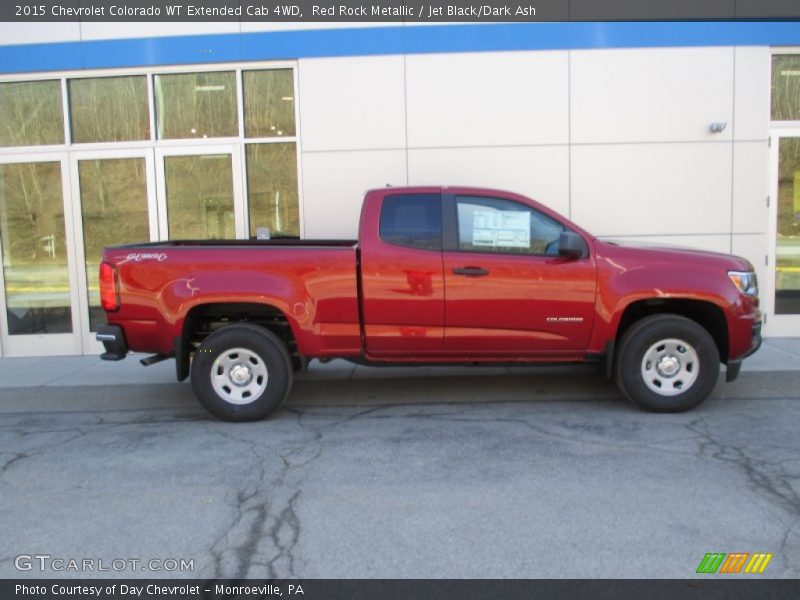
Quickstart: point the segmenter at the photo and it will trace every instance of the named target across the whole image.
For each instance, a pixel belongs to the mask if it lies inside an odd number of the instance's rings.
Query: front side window
[[[441,250],[441,209],[440,196],[436,194],[392,195],[383,199],[380,221],[380,238],[387,243],[428,250]]]
[[[503,253],[545,255],[558,255],[558,238],[565,229],[561,224],[540,212],[519,203],[503,199],[467,196],[456,197],[458,228],[458,250]]]

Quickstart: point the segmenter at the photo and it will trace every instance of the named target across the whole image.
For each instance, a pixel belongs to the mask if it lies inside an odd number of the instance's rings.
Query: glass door
[[[153,241],[158,239],[158,226],[152,149],[135,150],[109,150],[75,153],[71,154],[71,180],[74,222],[79,225],[76,229],[76,242],[78,262],[84,268],[78,275],[79,311],[83,353],[102,352],[102,346],[94,338],[98,326],[106,322],[105,314],[100,306],[98,270],[104,247]]]
[[[800,130],[785,130],[773,135],[771,140],[772,188],[770,207],[770,250],[768,274],[769,286],[764,302],[768,312],[767,333],[776,336],[800,336]]]
[[[70,201],[69,168],[65,153],[39,153],[0,158],[0,252],[2,256],[0,308],[6,316],[0,328],[0,338],[5,356],[74,354],[80,352],[80,319],[78,309],[77,268]]]
[[[161,239],[230,239],[246,237],[246,224],[242,190],[239,148],[233,145],[183,146],[156,149],[156,162],[158,186],[159,235]]]

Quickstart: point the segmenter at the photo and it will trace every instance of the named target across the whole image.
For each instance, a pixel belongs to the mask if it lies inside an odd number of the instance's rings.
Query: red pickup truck
[[[190,376],[198,400],[218,418],[235,421],[261,419],[279,407],[290,391],[294,372],[304,369],[312,357],[324,361],[337,357],[369,365],[401,364],[598,363],[633,403],[646,410],[664,412],[684,411],[698,405],[713,391],[723,362],[729,382],[737,377],[743,359],[759,348],[761,324],[756,278],[751,263],[735,256],[679,249],[631,247],[598,239],[538,202],[513,193],[464,187],[390,187],[367,192],[362,209],[358,241],[292,240],[172,241],[106,248],[100,270],[101,301],[109,322],[96,333],[106,350],[101,358],[119,361],[129,350],[156,354],[142,363],[175,357],[178,381]]]

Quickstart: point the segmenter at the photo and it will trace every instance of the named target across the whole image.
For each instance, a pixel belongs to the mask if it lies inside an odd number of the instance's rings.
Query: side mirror
[[[588,248],[586,243],[581,236],[574,232],[570,231],[565,231],[560,234],[558,245],[558,254],[563,257],[571,259],[576,259],[584,257],[588,255]]]

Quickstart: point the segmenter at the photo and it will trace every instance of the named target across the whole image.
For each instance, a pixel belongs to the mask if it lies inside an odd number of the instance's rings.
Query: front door
[[[37,354],[74,354],[80,351],[80,319],[77,286],[78,261],[76,257],[70,203],[69,166],[65,153],[38,153],[0,158],[0,233],[2,261],[0,272],[0,309],[5,313],[0,332],[4,356],[27,356]]]
[[[772,189],[770,207],[770,230],[767,293],[762,297],[768,315],[766,327],[766,335],[787,336],[800,336],[800,130],[782,130],[771,138],[772,163]]]
[[[102,352],[102,345],[94,339],[97,327],[106,322],[105,314],[100,305],[98,271],[104,247],[158,240],[158,230],[153,162],[153,153],[151,149],[134,150],[108,150],[71,153],[71,184],[73,203],[73,218],[76,225],[76,247],[79,264],[84,265],[85,271],[78,279],[79,314],[81,319],[82,349],[84,353]]]
[[[571,260],[558,256],[558,238],[565,227],[542,212],[511,198],[457,195],[448,199],[447,219],[456,223],[445,237],[444,265],[446,321],[444,350],[459,356],[533,356],[540,354],[581,355],[587,347],[593,323],[595,295],[595,265],[592,256]]]

